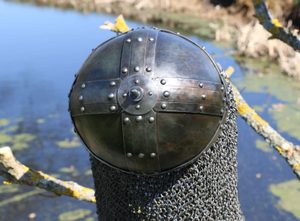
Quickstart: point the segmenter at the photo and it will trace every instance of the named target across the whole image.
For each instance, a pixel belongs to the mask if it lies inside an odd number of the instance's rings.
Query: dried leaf
[[[108,21],[103,24],[105,25],[101,25],[100,28],[103,29],[104,29],[112,31],[119,33],[123,33],[129,31],[129,28],[126,23],[125,20],[122,15],[119,15],[115,21],[115,23],[112,23]]]

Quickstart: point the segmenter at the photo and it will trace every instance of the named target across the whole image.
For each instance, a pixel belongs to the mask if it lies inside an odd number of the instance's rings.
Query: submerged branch
[[[291,46],[294,50],[299,51],[300,51],[300,41],[299,37],[294,35],[290,32],[283,28],[283,27],[277,19],[272,19],[268,9],[265,3],[265,0],[253,0],[253,4],[255,8],[256,13],[256,17],[266,30],[272,34],[272,38],[275,38],[280,40]]]
[[[14,156],[10,148],[8,147],[2,147],[0,150],[0,175],[7,179],[10,183],[23,184],[40,188],[56,194],[57,195],[63,195],[75,198],[76,199],[94,203],[96,202],[94,195],[94,190],[80,185],[75,182],[71,181],[65,181],[61,180],[49,175],[42,172],[31,169],[19,162]]]

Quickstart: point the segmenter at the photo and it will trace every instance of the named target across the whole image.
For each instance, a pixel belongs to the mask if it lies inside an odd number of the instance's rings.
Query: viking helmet
[[[93,156],[102,162],[110,166],[126,172],[149,174],[156,174],[182,167],[196,160],[203,151],[214,143],[220,132],[220,128],[226,116],[226,88],[221,70],[204,49],[185,37],[168,31],[154,28],[139,28],[117,36],[105,42],[94,49],[82,66],[73,84],[70,94],[69,106],[71,117],[77,132]]]

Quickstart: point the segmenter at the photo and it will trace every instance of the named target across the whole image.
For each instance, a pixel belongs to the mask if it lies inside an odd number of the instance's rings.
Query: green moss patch
[[[36,189],[25,193],[17,194],[19,195],[14,195],[13,197],[1,200],[0,203],[0,207],[5,206],[12,203],[16,203],[21,201],[32,196],[45,192],[45,191],[40,189]]]
[[[246,59],[242,61],[247,63],[247,67],[250,67],[246,74],[239,78],[233,79],[234,84],[240,89],[242,89],[248,92],[260,93],[269,94],[279,100],[278,104],[273,104],[272,108],[268,110],[271,115],[276,123],[277,129],[281,132],[285,132],[294,137],[300,140],[300,132],[299,128],[300,116],[300,104],[299,102],[300,86],[299,82],[291,78],[280,73],[280,68],[276,65],[272,64],[267,60],[262,60],[264,59],[258,61],[250,59]],[[266,99],[266,103],[263,105],[264,109],[272,103],[268,104]],[[262,109],[258,108],[258,111],[262,111]]]
[[[263,141],[264,140],[257,139],[256,142],[256,147],[262,151],[268,153],[272,152],[272,149],[267,142]]]
[[[285,132],[294,137],[300,140],[300,131],[299,127],[300,117],[300,108],[295,105],[286,105],[279,110],[273,109],[268,110],[271,114],[274,120],[276,121],[279,132]]]
[[[75,148],[80,146],[81,144],[78,138],[76,137],[71,138],[73,139],[69,139],[67,138],[61,141],[57,141],[56,144],[61,148]]]
[[[7,119],[3,118],[1,119],[0,120],[0,127],[3,127],[9,125],[10,121]]]
[[[11,184],[7,185],[3,185],[5,184],[1,185],[0,186],[0,194],[11,193],[13,193],[19,191],[18,185]]]
[[[27,149],[29,146],[29,142],[30,142],[36,138],[36,136],[32,134],[28,133],[20,133],[22,134],[17,134],[13,136],[13,141],[12,148],[14,151],[19,150],[17,151]]]
[[[15,133],[19,128],[19,126],[17,125],[11,125],[13,126],[9,126],[2,130],[3,133]]]
[[[277,184],[274,184],[270,185],[269,189],[271,193],[280,198],[277,204],[278,207],[293,214],[295,216],[300,219],[300,182],[298,179],[295,179]]]
[[[0,146],[4,146],[7,145],[11,147],[13,149],[11,150],[17,151],[25,149],[29,147],[29,142],[33,141],[36,137],[35,135],[28,133],[22,133],[14,135],[9,134],[5,131],[7,133],[3,133],[3,132],[4,131],[0,132]]]
[[[29,142],[30,142],[36,138],[36,136],[32,134],[27,133],[23,133],[14,135],[10,135],[5,133],[0,133],[0,146],[9,145],[14,151],[19,150],[23,150],[29,147]]]
[[[263,112],[265,107],[257,105],[254,105],[253,108],[257,113],[262,113]]]
[[[11,147],[13,151],[17,151],[22,150],[29,148],[30,142],[36,139],[36,135],[29,133],[17,133],[21,130],[23,130],[20,126],[22,121],[21,117],[13,120],[13,124],[7,119],[0,119],[0,128],[1,128],[0,132],[0,146],[6,146],[6,145]],[[3,127],[2,129],[1,126]]]
[[[13,138],[11,135],[8,135],[4,133],[0,133],[0,146],[2,146],[6,145],[11,142],[12,142]]]
[[[238,88],[243,89],[248,92],[265,93],[272,95],[281,100],[292,104],[296,104],[298,100],[300,92],[300,85],[297,81],[279,73],[279,71],[275,69],[271,66],[264,72],[266,73],[259,74],[255,73],[258,71],[254,68],[256,67],[251,67],[249,63],[248,66],[254,69],[250,71],[240,79],[235,79],[233,80],[235,84]],[[262,64],[259,65],[263,66],[264,62],[262,60]],[[258,70],[263,69],[261,66]]]
[[[79,174],[78,170],[73,166],[69,166],[71,167],[63,167],[59,169],[59,172],[64,173],[71,174],[73,176],[78,176]]]
[[[93,213],[92,212],[91,210],[83,209],[78,209],[76,210],[65,212],[59,215],[58,219],[60,220],[58,221],[72,221],[81,220],[88,217],[88,216]]]

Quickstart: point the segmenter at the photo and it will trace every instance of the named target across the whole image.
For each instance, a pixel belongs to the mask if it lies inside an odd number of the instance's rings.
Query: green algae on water
[[[234,84],[240,89],[244,89],[246,92],[265,93],[269,94],[281,100],[289,103],[296,104],[298,100],[300,92],[300,86],[299,82],[295,81],[295,80],[280,73],[270,73],[262,74],[246,73],[242,79],[233,79]]]
[[[243,77],[234,79],[232,79],[235,85],[240,89],[242,89],[248,92],[268,94],[280,100],[280,108],[276,108],[268,109],[276,123],[277,129],[281,132],[285,132],[294,137],[300,140],[300,132],[299,128],[300,116],[300,106],[299,102],[300,88],[300,83],[296,80],[282,74],[278,66],[266,61],[262,61],[255,64],[250,63],[246,67],[251,67]],[[262,70],[264,73],[257,74],[257,72]],[[263,106],[267,107],[268,99]],[[246,62],[250,61],[251,63],[251,59],[247,59]]]
[[[92,211],[87,209],[79,209],[75,210],[66,212],[60,214],[58,218],[59,220],[60,221],[72,221],[81,220],[85,218],[88,218],[89,215],[92,214]]]
[[[11,142],[12,142],[13,138],[13,137],[12,135],[8,135],[4,133],[0,133],[0,146],[2,146],[6,145]]]
[[[269,189],[271,193],[280,198],[277,204],[277,206],[281,209],[282,209],[291,213],[296,217],[300,219],[300,183],[298,179],[294,179],[292,180],[286,181],[278,184],[274,184],[270,185]]]
[[[285,105],[279,110],[274,109],[270,109],[269,111],[275,121],[276,121],[279,132],[285,132],[294,137],[300,140],[300,131],[299,127],[300,119],[300,108],[295,105]]]
[[[272,149],[267,142],[259,139],[257,139],[256,142],[256,147],[262,151],[268,153],[272,152]]]
[[[17,134],[13,136],[13,141],[12,148],[14,151],[19,150],[23,150],[29,147],[29,142],[30,142],[36,138],[36,136],[32,134],[28,133],[20,133],[22,134]]]
[[[19,126],[17,125],[13,125],[8,127],[7,127],[1,131],[4,133],[15,133],[19,128]]]
[[[8,145],[11,146],[12,150],[16,151],[17,150],[21,150],[25,149],[29,147],[29,142],[30,142],[36,138],[36,136],[32,134],[28,133],[22,133],[14,135],[13,135],[6,133],[0,132],[0,146]]]
[[[260,113],[263,112],[264,108],[263,107],[258,105],[254,105],[253,108],[256,112]]]
[[[64,173],[71,174],[73,176],[78,176],[79,174],[78,170],[73,166],[69,166],[71,167],[63,167],[59,169],[59,172]]]
[[[78,138],[76,137],[71,138],[73,139],[69,139],[67,138],[61,141],[57,141],[56,143],[59,147],[64,148],[72,148],[79,147],[81,144]]]
[[[0,185],[0,194],[11,193],[13,193],[19,191],[19,189],[18,185],[12,184],[8,184],[10,185],[2,184],[4,185]]]
[[[5,206],[9,204],[18,202],[35,195],[45,192],[45,191],[40,189],[36,189],[25,193],[17,194],[19,195],[14,195],[13,197],[6,199],[0,201],[0,207]]]
[[[10,121],[7,119],[4,118],[0,119],[0,127],[4,127],[8,125],[9,125]]]

